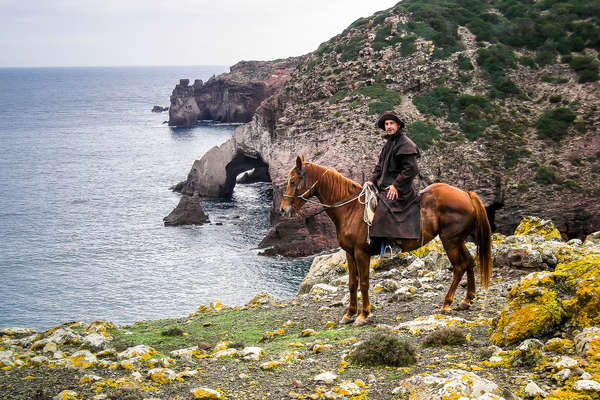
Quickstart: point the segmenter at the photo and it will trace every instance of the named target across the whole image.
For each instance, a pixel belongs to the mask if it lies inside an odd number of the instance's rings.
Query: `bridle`
[[[361,191],[353,195],[348,199],[342,200],[333,204],[327,204],[321,203],[322,209],[304,218],[306,219],[311,218],[329,209],[340,207],[350,203],[358,199],[362,204],[366,204],[373,195],[377,196],[374,188],[364,185]],[[311,192],[319,182],[322,177],[329,172],[330,168],[327,168],[319,178],[306,190],[302,194],[298,195],[297,194],[298,187],[295,188],[294,194],[288,195],[284,193],[283,196],[288,198],[297,199],[298,198],[308,202],[311,196]],[[307,181],[306,170],[305,168],[300,175],[304,181],[305,187],[308,185]],[[365,210],[365,221],[370,227],[371,223],[367,221],[366,212]],[[364,196],[365,198],[365,202],[359,199]],[[308,198],[304,196],[309,195]]]
[[[311,191],[316,187],[320,180],[331,168],[327,168],[319,178],[306,190],[302,194],[298,195],[296,194],[298,189],[297,185],[292,195],[283,194],[283,197],[293,198],[294,199],[298,198],[305,201],[309,201]],[[304,187],[308,186],[307,178],[306,169],[303,169],[300,175],[304,182]],[[304,196],[309,195],[308,198]]]

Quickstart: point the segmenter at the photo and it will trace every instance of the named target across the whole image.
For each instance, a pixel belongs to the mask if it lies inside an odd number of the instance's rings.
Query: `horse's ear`
[[[301,157],[302,162],[306,162],[305,161],[304,155],[299,156]]]
[[[304,161],[304,157],[302,156],[298,156],[296,160],[296,168],[299,173],[302,169],[302,165]]]

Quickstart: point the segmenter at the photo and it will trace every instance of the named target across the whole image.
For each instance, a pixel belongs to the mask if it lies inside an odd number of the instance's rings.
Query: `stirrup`
[[[389,248],[390,254],[390,259],[391,261],[394,257],[394,253],[391,244],[387,243],[387,245],[385,241],[381,243],[379,258],[380,259],[382,258],[385,251],[385,250]]]

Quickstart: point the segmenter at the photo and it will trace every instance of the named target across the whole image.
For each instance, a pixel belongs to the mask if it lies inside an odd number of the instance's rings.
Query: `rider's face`
[[[396,133],[399,128],[399,124],[396,121],[392,120],[386,120],[384,123],[385,130],[388,135],[392,135],[392,134]]]

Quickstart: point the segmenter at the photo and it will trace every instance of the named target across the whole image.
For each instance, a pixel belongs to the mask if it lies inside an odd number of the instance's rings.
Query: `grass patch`
[[[178,349],[195,346],[201,341],[213,347],[218,341],[227,340],[233,343],[229,347],[241,348],[248,346],[260,346],[269,354],[275,354],[289,349],[287,343],[296,342],[306,343],[315,340],[315,337],[300,337],[301,331],[306,328],[296,323],[291,326],[284,327],[283,323],[290,319],[289,310],[283,309],[254,309],[239,310],[223,310],[219,312],[203,312],[190,319],[146,321],[136,323],[132,325],[112,329],[109,333],[114,337],[113,346],[119,351],[139,344],[143,344],[153,347],[158,353],[156,357],[168,356],[169,352]],[[334,330],[323,330],[316,338],[327,338],[342,339],[359,335],[362,329],[353,327],[344,327]],[[270,340],[259,342],[265,332],[277,330],[281,328],[285,330],[283,335],[274,335]],[[165,332],[176,332],[182,330],[182,335],[164,335]]]
[[[447,327],[438,329],[432,332],[425,337],[422,343],[423,348],[424,347],[457,346],[466,343],[466,337],[463,331],[458,328],[454,327]]]
[[[413,347],[407,342],[400,339],[397,335],[383,332],[376,332],[371,334],[360,344],[356,348],[352,354],[351,359],[355,362],[360,364],[373,366],[380,365],[398,367],[408,366],[416,363],[416,353]]]

